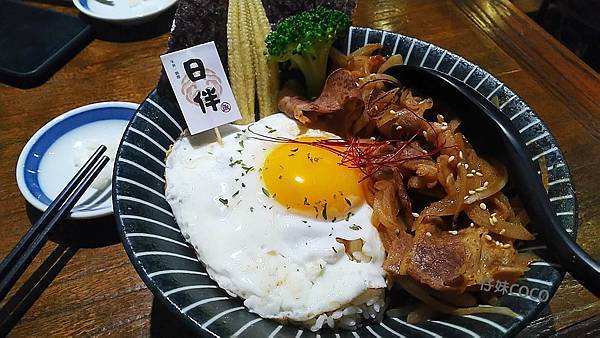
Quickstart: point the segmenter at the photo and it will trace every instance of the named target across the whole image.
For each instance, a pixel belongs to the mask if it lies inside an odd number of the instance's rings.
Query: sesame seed
[[[486,188],[480,187],[475,189],[477,192],[481,192],[487,189],[484,189]]]
[[[396,112],[396,111],[392,109],[391,108],[390,113],[395,114]]]
[[[498,218],[497,220],[496,216],[492,216],[491,218],[493,219],[494,223],[497,223],[498,222]]]
[[[507,231],[503,228],[499,233],[501,235],[505,233]]]
[[[474,168],[473,170],[472,168],[471,173],[475,174],[477,172]]]
[[[430,236],[428,237],[432,236],[430,232],[426,232],[426,236]]]
[[[427,137],[428,134],[427,131],[423,130],[423,132],[422,132],[424,137]]]
[[[494,219],[490,217],[489,220],[489,221],[493,226],[495,223]]]
[[[428,154],[428,151],[423,149],[422,151],[424,154]]]
[[[483,177],[483,174],[480,172],[477,172],[474,174],[480,177]]]
[[[494,211],[493,214],[492,212],[490,216],[493,217],[497,215],[496,211],[495,213]]]
[[[489,184],[488,180],[487,182],[486,180],[483,185],[483,187],[487,187]]]
[[[487,208],[486,204],[482,202],[482,204],[481,202],[479,206],[482,210],[486,210]]]
[[[466,169],[470,168],[469,167],[469,166],[466,162],[464,165],[465,170]]]
[[[399,124],[396,128],[396,130],[401,130],[402,128],[401,124],[400,126]]]
[[[447,128],[448,124],[447,122],[446,122],[442,122],[442,126],[446,126]]]
[[[459,158],[461,159],[465,158],[463,156],[463,152],[461,151],[459,151]]]
[[[475,176],[471,173],[470,173],[465,176],[467,177],[473,177]]]
[[[492,240],[492,237],[488,234],[487,234],[483,237],[486,237],[484,238],[490,241]]]
[[[469,226],[472,227],[474,227],[474,223],[472,222],[470,222]]]
[[[374,140],[373,141],[377,139],[374,137],[370,137],[370,140]]]
[[[457,235],[458,233],[458,231],[454,230],[450,231],[448,231],[449,233],[453,235]]]
[[[454,161],[455,157],[456,156],[451,155],[453,156],[451,156],[448,158],[448,162],[450,162]]]
[[[413,217],[418,218],[419,216],[419,214],[414,212],[412,214]]]
[[[498,246],[502,246],[502,243],[498,241],[495,241],[495,244]]]
[[[475,194],[477,192],[473,190],[469,190],[468,193],[471,195]]]
[[[464,196],[463,200],[464,199],[465,200],[469,198],[471,196],[468,195]]]
[[[442,130],[447,130],[448,128],[448,126],[447,125],[443,125],[439,128]]]
[[[444,120],[444,119],[443,115],[439,114],[437,114],[437,119],[439,122],[443,122]]]
[[[511,245],[507,243],[503,245],[503,248],[510,248],[511,246]]]

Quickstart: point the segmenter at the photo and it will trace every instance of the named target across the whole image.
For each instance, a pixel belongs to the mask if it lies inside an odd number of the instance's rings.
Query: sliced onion
[[[393,229],[400,229],[404,230],[402,226],[399,224],[397,216],[399,212],[398,202],[396,198],[395,189],[392,182],[388,181],[378,181],[375,185],[376,190],[373,203],[373,212],[381,223],[388,228]]]
[[[452,171],[449,167],[449,163],[448,162],[449,156],[445,155],[440,155],[437,159],[437,178],[440,183],[448,195],[450,193],[455,185],[455,178]]]
[[[431,308],[432,308],[441,313],[457,315],[464,315],[478,313],[491,313],[500,314],[512,317],[516,317],[519,316],[510,309],[505,307],[491,306],[459,307],[449,306],[442,302],[437,300],[430,295],[429,290],[425,287],[408,278],[400,278],[396,281],[401,287],[413,296],[421,301]]]
[[[345,239],[336,237],[336,241],[344,245],[344,249],[346,254],[350,260],[360,262],[364,261],[368,262],[373,258],[362,253],[362,249],[365,241],[360,238],[352,240]]]
[[[377,50],[381,49],[384,46],[380,44],[367,44],[354,51],[350,54],[350,57],[365,56],[370,56]]]
[[[483,313],[487,313],[503,315],[509,317],[516,318],[520,316],[510,309],[510,308],[502,306],[478,306],[476,307],[458,308],[451,313],[451,314],[463,316],[465,315]]]
[[[387,124],[397,119],[397,113],[390,110],[389,110],[385,112],[376,120],[376,124],[378,128],[381,128]]]
[[[394,77],[386,74],[371,74],[362,78],[363,87],[368,84],[372,82],[379,81],[383,81],[399,86],[400,82]]]
[[[403,88],[402,93],[400,100],[405,106],[414,112],[418,115],[422,117],[424,112],[428,109],[433,108],[433,102],[430,98],[422,99],[412,95],[412,91],[408,88]]]
[[[416,229],[417,225],[422,223],[426,217],[438,217],[454,215],[456,208],[456,202],[453,198],[446,197],[443,199],[432,203],[424,209],[422,211],[417,219],[413,224],[412,230]]]
[[[454,219],[454,223],[457,219],[463,207],[466,193],[466,169],[462,166],[457,168],[456,192],[453,196],[455,200]]]
[[[472,221],[478,225],[486,227],[489,231],[503,236],[508,238],[526,240],[531,240],[535,238],[522,224],[517,221],[513,222],[509,222],[502,220],[498,220],[492,224],[490,220],[491,216],[490,211],[481,209],[479,205],[473,205],[465,208],[465,212]]]
[[[361,186],[363,190],[365,197],[366,202],[372,207],[373,206],[374,198],[374,190],[373,181],[371,178],[367,178],[361,182]],[[376,225],[378,224],[373,223]]]
[[[398,54],[389,57],[379,68],[377,72],[379,74],[383,73],[388,69],[394,66],[403,64],[403,59],[402,55]]]
[[[488,183],[487,189],[470,195],[464,202],[466,204],[470,204],[484,199],[495,194],[503,189],[508,181],[508,174],[505,167],[499,163],[494,163],[493,166],[482,159],[478,159],[480,161],[469,161],[470,165],[474,166],[475,168],[480,167],[480,170],[483,171],[483,176],[482,181],[487,181]],[[469,189],[475,190],[480,187],[468,186]],[[479,165],[476,164],[479,162]]]

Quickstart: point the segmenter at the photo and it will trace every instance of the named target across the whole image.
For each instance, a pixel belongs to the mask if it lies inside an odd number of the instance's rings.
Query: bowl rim
[[[93,109],[104,108],[129,108],[136,111],[140,104],[131,102],[111,101],[99,102],[77,107],[57,116],[45,124],[32,135],[23,148],[18,158],[15,170],[17,185],[22,195],[28,203],[32,205],[43,213],[48,205],[36,198],[29,188],[25,181],[24,170],[25,162],[31,152],[31,149],[41,136],[46,133],[49,129],[70,117],[81,114]],[[71,213],[69,217],[72,219],[88,219],[106,216],[113,214],[114,207],[107,207],[89,211],[76,211]]]
[[[179,0],[166,0],[165,5],[157,8],[152,11],[136,15],[126,17],[114,18],[101,15],[92,11],[85,7],[81,4],[80,0],[72,0],[75,7],[82,13],[90,17],[100,20],[116,23],[129,23],[134,22],[138,20],[143,20],[154,16],[159,14],[163,12],[175,4]],[[96,0],[89,0],[94,1]]]

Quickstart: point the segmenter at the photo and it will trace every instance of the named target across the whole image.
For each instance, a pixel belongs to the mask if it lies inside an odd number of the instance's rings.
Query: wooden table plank
[[[596,140],[600,140],[600,106],[597,101],[600,96],[600,76],[576,56],[540,27],[534,24],[525,14],[518,10],[507,0],[490,1],[484,0],[455,0],[456,4],[463,12],[504,50],[510,53],[511,57],[515,59],[524,70],[535,76],[538,81],[542,83],[553,96],[571,107],[567,111],[572,118],[580,120],[588,131]]]
[[[595,175],[600,162],[600,106],[596,101],[600,93],[599,76],[516,9],[506,0],[394,0],[368,1],[360,1],[354,19],[354,24],[399,32],[429,41],[455,52],[487,69],[511,87],[537,111],[550,128],[566,155],[577,191],[581,223],[578,241],[596,257],[600,257],[600,245],[593,240],[599,235],[600,207],[599,183]],[[164,51],[168,34],[160,34],[140,41],[116,42],[115,33],[104,32],[103,39],[96,39],[42,86],[25,91],[0,84],[0,157],[6,160],[0,163],[0,205],[2,237],[0,241],[0,257],[5,256],[30,225],[24,204],[14,180],[16,159],[28,138],[44,123],[65,111],[81,105],[104,100],[119,100],[140,102],[155,85],[160,71],[159,55]],[[151,334],[151,326],[178,325],[157,311],[155,322],[151,324],[152,296],[134,271],[120,243],[95,249],[79,249],[12,332],[11,336],[68,335],[99,335],[138,336]],[[524,331],[525,336],[542,332],[550,333],[562,330],[571,333],[597,329],[600,302],[567,275],[545,314]],[[64,12],[76,13],[72,8],[43,5]],[[57,245],[50,243],[42,251],[47,256]],[[141,34],[132,29],[122,32],[123,36]],[[31,273],[44,257],[40,257],[26,275]]]

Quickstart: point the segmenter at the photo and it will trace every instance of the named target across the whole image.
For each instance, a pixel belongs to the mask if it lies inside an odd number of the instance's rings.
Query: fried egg
[[[301,130],[296,122],[280,113],[263,119],[251,125],[251,130],[264,136],[286,138],[297,142],[275,142],[256,139],[246,126],[222,126],[223,144],[218,144],[210,132],[193,136],[184,133],[174,144],[166,160],[166,197],[185,238],[195,249],[211,278],[232,295],[240,296],[249,310],[263,317],[284,321],[313,323],[325,313],[340,312],[346,306],[364,302],[366,294],[381,296],[386,285],[385,274],[382,266],[385,255],[377,230],[371,225],[371,209],[366,202],[360,185],[361,171],[340,165],[340,155],[307,143],[314,140],[338,137],[321,130]],[[344,244],[357,239],[362,243],[349,253]]]

